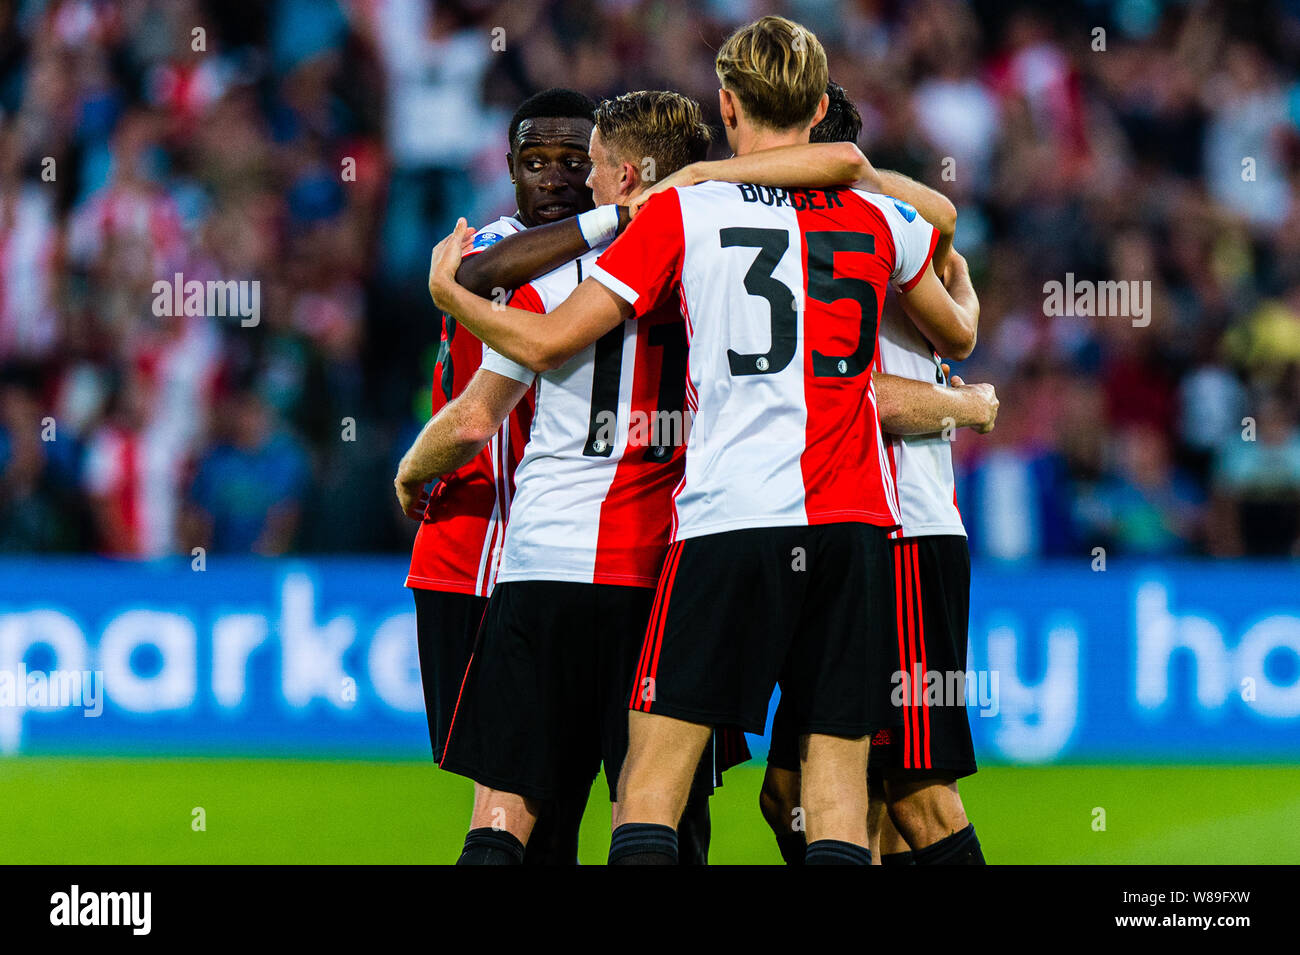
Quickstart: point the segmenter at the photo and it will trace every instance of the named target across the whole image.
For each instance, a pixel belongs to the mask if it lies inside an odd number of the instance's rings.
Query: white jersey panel
[[[902,536],[967,535],[956,502],[951,442],[940,434],[907,436],[885,435],[890,443],[901,516]],[[924,337],[899,309],[887,309],[882,320],[879,341],[880,366],[883,372],[900,377],[932,383],[942,382],[941,360]]]
[[[679,191],[685,246],[682,288],[690,347],[688,405],[692,412],[684,484],[676,499],[675,540],[741,528],[807,524],[801,459],[805,446],[807,416],[804,397],[803,320],[806,283],[802,263],[802,240],[795,210],[735,201],[736,185],[718,182]],[[744,229],[774,230],[785,227],[787,240],[771,276],[785,287],[775,294],[793,293],[797,319],[794,357],[777,373],[733,375],[729,353],[760,356],[772,350],[771,303],[760,295],[746,294],[746,277],[758,256],[768,254],[744,236]],[[708,419],[694,420],[694,411],[702,406],[712,410]],[[719,201],[725,202],[725,233],[720,230]],[[755,371],[766,371],[765,358],[757,358]]]
[[[618,409],[611,430],[609,456],[584,455],[590,429],[597,343],[592,344],[559,368],[536,376],[536,402],[530,437],[515,476],[516,487],[498,581],[550,580],[592,583],[595,576],[602,507],[627,444],[631,388],[624,385],[619,388]],[[602,246],[530,283],[548,312],[570,295],[602,250]],[[635,325],[625,321],[620,382],[630,382],[636,356]],[[482,367],[524,381],[526,369],[487,349]]]

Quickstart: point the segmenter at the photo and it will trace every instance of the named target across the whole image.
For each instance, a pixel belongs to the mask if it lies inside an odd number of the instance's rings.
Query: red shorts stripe
[[[906,578],[905,584],[906,592],[908,631],[907,637],[908,651],[908,678],[907,685],[912,696],[910,745],[907,755],[909,762],[905,764],[909,768],[919,768],[920,758],[920,715],[915,704],[918,691],[915,672],[917,660],[916,633],[916,605],[917,595],[914,589],[915,566],[913,545],[904,545]]]
[[[654,639],[652,655],[649,661],[649,668],[642,680],[652,683],[657,679],[657,671],[663,640],[663,634],[666,623],[671,597],[671,593],[678,567],[682,545],[679,542],[677,551],[672,556],[671,566],[666,565],[667,581]],[[648,712],[654,697],[653,689],[650,700],[642,700],[642,709]]]
[[[461,700],[468,677],[469,669],[472,665],[474,656],[471,652],[458,694],[451,721],[448,726],[447,736],[444,742],[444,750],[441,758],[439,761],[439,767],[445,762],[446,757],[458,713]]]
[[[475,648],[472,652],[468,661],[457,696],[457,700],[453,710],[452,719],[448,725],[447,736],[444,742],[444,750],[439,762],[440,768],[445,761],[460,704],[477,649],[478,638],[476,636]],[[483,621],[486,617],[486,606],[479,623],[479,635],[481,636]]]
[[[917,610],[918,640],[921,655],[920,664],[923,678],[929,673],[924,640],[924,621],[922,599],[922,587],[919,566],[919,545],[914,541],[912,545],[914,559],[913,568]],[[929,705],[923,700],[921,711],[924,729],[922,743],[923,757],[922,768],[932,768],[931,761]]]
[[[640,691],[647,676],[651,657],[658,634],[662,629],[662,617],[666,615],[667,594],[671,587],[671,580],[682,545],[680,541],[669,546],[660,577],[646,632],[629,703],[630,709],[648,709],[648,701],[641,699]]]
[[[903,583],[904,578],[903,547],[894,547],[895,563],[896,591],[895,607],[896,611],[896,631],[898,639],[898,658],[899,674],[908,674],[905,645],[905,635]],[[903,729],[903,750],[904,768],[909,768],[907,755],[909,750],[910,730],[910,720],[906,677],[902,684],[904,688],[903,707],[904,724]]]

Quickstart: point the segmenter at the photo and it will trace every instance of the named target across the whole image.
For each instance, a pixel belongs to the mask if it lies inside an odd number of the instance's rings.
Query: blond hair
[[[828,84],[828,69],[825,51],[814,34],[799,24],[779,16],[765,16],[735,31],[719,48],[714,67],[722,87],[737,97],[747,117],[756,124],[779,131],[810,124]]]
[[[693,99],[672,91],[636,91],[605,100],[595,110],[595,124],[607,149],[620,158],[644,165],[646,159],[653,160],[654,166],[649,179],[666,177],[689,163],[700,161],[706,157],[711,138],[710,130],[703,120],[701,108]]]

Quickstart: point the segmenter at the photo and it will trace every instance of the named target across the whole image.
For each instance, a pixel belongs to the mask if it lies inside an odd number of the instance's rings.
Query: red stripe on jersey
[[[665,300],[680,285],[685,248],[685,240],[680,198],[676,189],[669,189],[655,195],[644,205],[631,226],[597,258],[596,268],[609,274],[625,285],[626,290],[635,293],[634,317],[644,316]],[[654,236],[651,242],[640,241],[639,237]],[[632,239],[624,241],[630,233]]]
[[[685,325],[676,303],[657,309],[635,323],[635,361],[632,378],[628,440],[600,508],[593,583],[652,585],[658,580],[672,532],[673,493],[685,474]],[[661,394],[669,396],[672,407],[660,408]]]
[[[930,241],[929,249],[922,267],[917,271],[915,275],[899,287],[902,292],[910,292],[920,281],[926,270],[930,265],[939,237],[939,231],[934,228]]]
[[[690,370],[690,345],[694,329],[685,292],[679,288],[679,299],[680,309],[686,332],[687,358],[685,377],[686,409],[686,417],[683,423],[684,438],[689,438],[688,429],[693,426],[694,417],[698,410],[698,392],[693,382]],[[670,539],[676,541],[679,524],[677,508],[677,501],[685,486],[685,461],[683,457],[681,478],[671,493],[670,517],[671,521]]]
[[[529,433],[534,407],[534,394],[532,390],[511,413],[496,438],[473,459],[435,486],[415,540],[406,586],[419,589],[487,595],[503,537],[499,524],[508,518],[509,496],[513,493],[514,475]],[[443,349],[435,368],[432,390],[432,415],[462,392],[481,364],[483,344],[466,329],[444,316],[442,337]],[[542,311],[540,299],[533,306],[527,295],[537,296],[530,289],[517,292],[510,304]],[[501,445],[501,463],[493,462],[493,444]]]
[[[881,439],[886,455],[888,466],[887,487],[896,507],[898,504],[898,464],[892,437],[884,431],[882,422]],[[891,531],[889,537],[894,538],[902,537],[901,516],[901,508],[897,508],[897,518],[900,522],[900,526]],[[883,362],[878,348],[873,365],[874,371],[883,373]]]
[[[895,248],[889,224],[879,210],[847,189],[837,193],[843,207],[797,209],[803,266],[809,288],[803,317],[804,353],[804,403],[807,411],[805,445],[801,460],[807,520],[811,525],[858,519],[884,527],[897,524],[883,472],[882,439],[871,372],[877,352],[881,309],[895,263]]]

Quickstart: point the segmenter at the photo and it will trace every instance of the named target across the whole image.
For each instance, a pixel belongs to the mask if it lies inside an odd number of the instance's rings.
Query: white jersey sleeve
[[[861,196],[871,203],[880,211],[889,227],[894,246],[894,270],[891,276],[891,283],[897,288],[905,292],[910,290],[920,279],[925,268],[929,265],[939,237],[939,231],[922,217],[913,206],[906,202],[887,195],[859,192]]]
[[[531,385],[536,377],[535,373],[526,367],[517,363],[485,346],[480,367],[526,385]]]
[[[465,255],[472,255],[483,251],[507,236],[525,230],[523,224],[513,217],[501,217],[477,230],[471,244],[471,249]]]
[[[495,351],[485,344],[483,348],[483,355],[480,367],[524,384],[532,385],[537,375],[530,369]],[[540,291],[532,282],[516,290],[510,300],[511,306],[543,314],[548,309]]]

